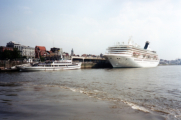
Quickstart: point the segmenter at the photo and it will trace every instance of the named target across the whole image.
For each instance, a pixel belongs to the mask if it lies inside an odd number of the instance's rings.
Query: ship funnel
[[[145,49],[147,49],[149,45],[149,41],[146,41],[144,48]]]

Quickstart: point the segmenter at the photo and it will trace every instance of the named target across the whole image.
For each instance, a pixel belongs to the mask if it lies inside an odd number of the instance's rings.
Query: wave
[[[73,92],[79,92],[79,93],[87,95],[87,96],[95,98],[99,100],[106,100],[115,102],[119,102],[119,101],[124,103],[125,104],[126,104],[132,108],[132,109],[136,109],[147,113],[151,112],[149,110],[145,108],[135,104],[136,103],[133,103],[123,100],[119,98],[115,98],[109,97],[107,96],[112,96],[107,93],[102,91],[96,90],[87,90],[84,88],[74,88],[66,86],[54,85],[44,85],[42,86],[49,87],[59,87],[63,89],[68,89]],[[38,85],[33,85],[36,86]]]
[[[5,87],[12,87],[21,86],[23,84],[16,82],[0,82],[0,86]]]
[[[49,87],[58,87],[62,89],[66,89],[72,91],[72,92],[76,92],[87,95],[88,96],[92,98],[94,98],[98,100],[100,100],[116,102],[116,104],[120,104],[118,103],[121,102],[129,106],[133,109],[141,111],[147,113],[151,113],[155,112],[160,113],[170,119],[181,119],[181,117],[180,113],[173,112],[162,109],[164,108],[160,109],[158,106],[154,105],[156,106],[148,106],[150,105],[146,106],[147,105],[143,104],[145,106],[141,106],[135,103],[115,97],[112,97],[112,95],[106,92],[102,91],[96,89],[90,90],[89,89],[80,87],[81,88],[75,87],[71,87],[64,85],[44,85],[42,86]],[[176,109],[172,109],[172,111],[177,111]],[[34,85],[37,86],[41,86],[39,85]]]

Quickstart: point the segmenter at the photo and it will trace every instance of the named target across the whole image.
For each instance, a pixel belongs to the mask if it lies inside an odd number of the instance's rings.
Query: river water
[[[107,102],[115,104],[113,107],[114,108],[120,109],[116,106],[123,105],[127,106],[131,109],[147,114],[155,115],[163,117],[168,120],[181,120],[181,66],[159,66],[155,68],[134,68],[112,69],[82,69],[78,70],[56,71],[27,72],[0,73],[0,117],[4,119],[24,119],[22,116],[27,113],[26,117],[33,119],[32,115],[36,113],[42,114],[40,112],[46,113],[46,111],[43,112],[45,104],[42,103],[48,104],[49,112],[52,116],[57,112],[53,107],[59,107],[55,105],[50,104],[57,101],[61,99],[75,95],[78,96],[75,101],[82,101],[82,95],[86,101],[94,101],[96,100],[100,103]],[[62,93],[62,97],[57,97],[58,93]],[[62,116],[65,115],[64,119],[66,119],[66,112],[61,114]],[[41,111],[37,111],[35,110],[41,107]],[[20,113],[20,111],[26,111],[26,113]],[[40,119],[45,119],[46,118],[40,117]],[[77,111],[80,107],[76,107]],[[65,98],[63,102],[66,102]]]

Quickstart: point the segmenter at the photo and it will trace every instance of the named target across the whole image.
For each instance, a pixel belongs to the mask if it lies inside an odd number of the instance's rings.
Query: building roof
[[[12,47],[0,46],[0,48],[11,48],[14,49]]]
[[[45,50],[46,52],[46,48],[43,46],[35,46],[39,48],[39,50]]]
[[[8,43],[15,43],[15,41],[11,41]]]

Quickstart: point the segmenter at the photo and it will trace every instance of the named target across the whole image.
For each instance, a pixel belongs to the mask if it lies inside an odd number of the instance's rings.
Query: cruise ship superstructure
[[[118,43],[115,45],[107,48],[108,51],[109,52],[104,55],[107,60],[109,60],[109,61],[114,68],[131,67],[139,68],[142,67],[154,67],[158,66],[159,62],[159,60],[158,56],[155,51],[153,51],[149,48],[149,44],[148,40],[145,44],[144,48],[142,48],[139,46],[135,44],[133,46],[133,41],[130,39],[127,44],[121,43],[123,44]]]

